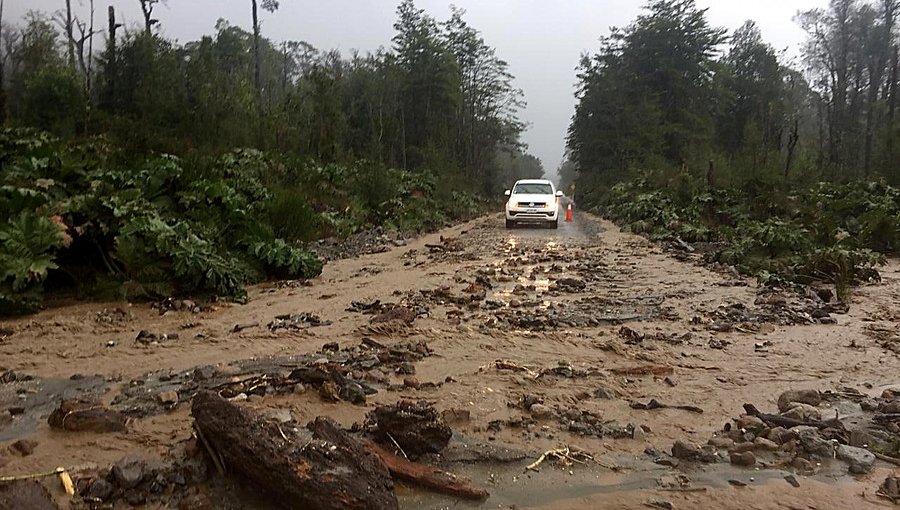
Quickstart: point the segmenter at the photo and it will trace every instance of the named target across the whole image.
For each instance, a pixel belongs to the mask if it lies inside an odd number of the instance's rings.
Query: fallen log
[[[202,391],[193,398],[192,412],[198,429],[223,462],[225,468],[241,475],[267,494],[285,508],[317,510],[359,509],[396,510],[398,505],[390,475],[380,458],[366,449],[361,442],[350,436],[329,419],[320,417],[306,426],[313,434],[306,440],[291,440],[273,423],[253,412],[241,408],[212,392]]]
[[[433,467],[415,463],[398,456],[376,443],[365,439],[364,444],[366,449],[378,456],[387,467],[391,474],[397,478],[439,492],[467,499],[480,500],[488,497],[489,493],[485,490],[475,486],[465,480],[460,479],[452,473]]]
[[[786,428],[790,428],[798,426],[811,426],[820,429],[835,428],[833,429],[844,430],[844,425],[838,419],[824,420],[799,420],[778,415],[763,413],[751,404],[744,404],[743,408],[748,415],[754,416],[760,419],[769,426],[778,426]]]

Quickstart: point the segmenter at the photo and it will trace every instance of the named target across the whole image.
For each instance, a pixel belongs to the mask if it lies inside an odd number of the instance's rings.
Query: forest
[[[798,13],[794,19],[807,35],[797,60],[767,44],[753,20],[731,33],[710,24],[705,13],[693,0],[652,0],[633,23],[602,38],[599,51],[583,57],[578,70],[577,104],[567,136],[568,159],[559,170],[564,184],[575,183],[579,202],[625,224],[631,231],[700,247],[711,261],[730,265],[765,282],[833,281],[841,292],[854,283],[877,277],[876,266],[900,248],[900,164],[900,128],[897,124],[898,62],[897,0],[830,0],[827,7]]]
[[[273,41],[262,34],[260,16],[278,16],[277,0],[247,1],[250,32],[221,18],[205,37],[181,44],[163,37],[159,0],[138,0],[145,23],[137,27],[122,26],[114,8],[88,2],[80,12],[67,0],[53,13],[29,11],[23,20],[3,20],[0,0],[0,211],[0,229],[0,313],[18,313],[39,308],[47,290],[76,295],[136,299],[202,292],[241,300],[245,284],[268,278],[305,278],[318,274],[322,264],[303,248],[305,242],[329,236],[344,236],[376,225],[408,232],[431,230],[481,213],[511,179],[543,174],[540,160],[528,154],[519,137],[525,126],[517,117],[525,101],[507,64],[465,18],[465,11],[452,7],[449,18],[440,22],[408,0],[396,7],[395,36],[376,52],[344,54],[316,48],[304,41]]]

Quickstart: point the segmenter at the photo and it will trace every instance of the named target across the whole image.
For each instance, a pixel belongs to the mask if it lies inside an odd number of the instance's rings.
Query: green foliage
[[[69,240],[60,225],[51,218],[24,209],[17,215],[9,218],[6,223],[0,224],[0,314],[7,314],[30,310],[40,303],[41,285],[50,271],[58,267],[55,261],[55,255],[58,250],[64,247]]]
[[[0,185],[0,209],[12,218],[0,231],[2,271],[2,308],[5,313],[32,309],[39,305],[44,281],[56,275],[61,282],[64,274],[87,276],[80,284],[90,289],[91,283],[119,280],[127,297],[166,296],[176,293],[211,292],[241,300],[246,296],[244,285],[267,277],[306,278],[319,274],[323,266],[312,254],[276,236],[268,220],[273,196],[262,180],[274,164],[260,151],[237,149],[208,162],[200,161],[188,166],[178,157],[163,155],[128,164],[117,163],[116,153],[96,141],[86,146],[67,144],[32,130],[3,130],[0,134],[4,171]],[[50,219],[50,213],[59,215],[56,221]]]
[[[715,242],[718,247],[708,254],[710,260],[732,265],[743,273],[757,276],[762,283],[808,282],[814,280],[831,281],[843,293],[851,285],[877,278],[876,267],[885,261],[884,254],[893,254],[900,245],[900,203],[897,199],[900,190],[881,183],[828,184],[820,183],[792,195],[780,196],[778,208],[759,207],[760,196],[772,193],[763,187],[741,190],[695,190],[692,199],[681,206],[679,196],[685,192],[679,185],[669,187],[659,184],[657,176],[645,174],[639,178],[613,186],[600,211],[622,223],[632,232],[646,234],[655,239],[677,238],[689,242]]]

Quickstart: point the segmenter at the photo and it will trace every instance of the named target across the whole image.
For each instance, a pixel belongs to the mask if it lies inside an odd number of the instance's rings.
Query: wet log
[[[452,431],[429,402],[423,401],[414,402],[407,400],[400,400],[396,404],[388,405],[379,405],[374,410],[367,414],[368,423],[374,425],[373,434],[380,443],[388,445],[394,444],[403,450],[404,455],[414,459],[426,453],[437,453],[445,448],[452,436]]]
[[[53,428],[71,431],[114,432],[124,431],[126,427],[127,417],[118,411],[107,409],[101,405],[86,400],[65,400],[60,403],[60,407],[53,411],[48,419],[48,424]]]
[[[204,391],[194,397],[192,411],[197,429],[222,461],[226,469],[236,473],[254,484],[284,508],[317,510],[360,509],[393,510],[399,508],[389,472],[380,459],[329,419],[320,417],[307,426],[313,435],[306,441],[288,439],[277,426],[255,413],[241,408],[212,392]]]
[[[394,477],[438,492],[455,496],[466,499],[479,500],[487,498],[490,494],[485,490],[473,485],[469,482],[459,478],[454,474],[435,467],[414,463],[396,455],[380,445],[371,441],[364,441],[365,447],[380,458]]]
[[[778,426],[786,428],[790,428],[798,426],[809,426],[821,429],[826,429],[831,428],[839,430],[844,430],[844,425],[838,419],[824,420],[798,420],[778,415],[763,413],[751,404],[743,404],[745,412],[749,415],[754,416],[760,419],[769,426]]]

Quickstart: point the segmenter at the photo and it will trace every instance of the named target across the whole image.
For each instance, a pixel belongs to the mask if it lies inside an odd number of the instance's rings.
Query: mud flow
[[[727,269],[705,265],[701,255],[621,232],[612,224],[579,212],[559,229],[506,228],[497,214],[412,240],[387,235],[368,240],[362,255],[346,246],[334,250],[322,276],[310,282],[277,282],[253,287],[248,305],[170,299],[160,303],[62,303],[37,315],[3,322],[0,353],[0,508],[543,508],[566,509],[613,508],[889,508],[900,499],[896,483],[900,462],[900,352],[898,337],[900,274],[895,260],[882,269],[882,282],[855,289],[849,300],[840,301],[826,284],[796,289],[761,287]]]

